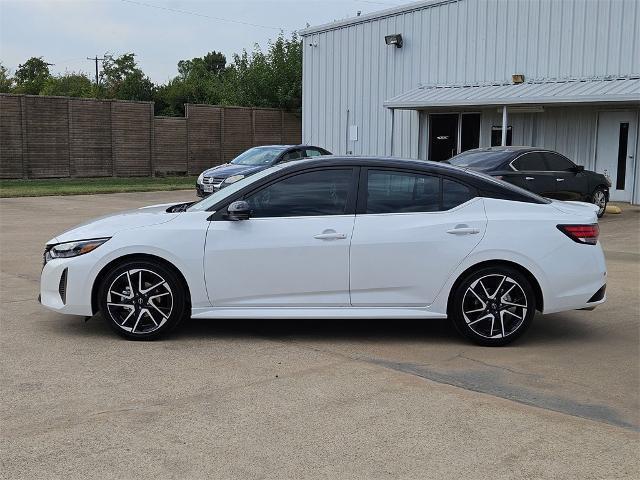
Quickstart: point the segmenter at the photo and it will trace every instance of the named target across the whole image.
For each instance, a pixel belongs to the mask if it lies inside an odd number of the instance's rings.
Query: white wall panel
[[[325,26],[303,32],[303,141],[320,145],[336,153],[351,151],[356,154],[390,154],[390,137],[391,115],[382,105],[384,100],[422,84],[472,84],[492,82],[509,82],[512,73],[523,73],[528,80],[550,78],[640,75],[640,0],[449,0],[438,3],[414,4],[403,11],[395,10],[377,17],[365,16],[350,23]],[[419,114],[399,111],[395,113],[394,155],[418,157]],[[384,44],[384,35],[401,33],[405,44],[401,50]],[[358,142],[348,142],[347,110],[350,124],[358,125]],[[540,134],[553,132],[541,127]],[[584,118],[575,117],[576,122],[585,122]]]

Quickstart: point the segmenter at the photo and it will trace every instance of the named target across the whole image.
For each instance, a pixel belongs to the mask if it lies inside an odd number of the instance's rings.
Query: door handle
[[[448,234],[460,235],[464,235],[475,234],[480,233],[480,230],[478,229],[466,226],[456,226],[455,228],[447,231]]]
[[[314,237],[312,238],[323,240],[327,240],[346,239],[347,235],[343,233],[338,233],[332,230],[326,230],[322,233],[314,235]]]
[[[557,183],[558,182],[560,182],[564,181],[564,178],[556,178]]]
[[[535,179],[535,177],[525,177],[525,180],[530,181]]]

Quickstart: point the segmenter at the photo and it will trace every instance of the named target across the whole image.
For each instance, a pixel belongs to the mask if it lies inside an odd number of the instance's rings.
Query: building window
[[[479,147],[480,133],[480,113],[463,113],[461,116],[461,128],[460,149],[460,153],[468,150],[477,148]]]
[[[501,146],[502,136],[502,126],[492,126],[491,135],[491,146]],[[506,145],[511,147],[512,143],[512,126],[507,126],[507,130]]]

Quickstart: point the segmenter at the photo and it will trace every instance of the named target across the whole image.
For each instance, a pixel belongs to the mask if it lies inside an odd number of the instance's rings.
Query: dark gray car
[[[247,176],[254,174],[278,163],[292,161],[326,155],[332,155],[328,151],[320,147],[309,145],[266,145],[250,148],[235,158],[229,163],[217,166],[204,171],[198,178],[196,184],[197,196],[204,197]]]
[[[609,198],[610,179],[601,174],[587,170],[555,151],[532,147],[506,146],[508,147],[491,147],[469,150],[447,160],[450,164],[483,172],[528,190],[545,197],[561,200],[572,200],[593,203],[599,207],[598,218],[604,214]]]

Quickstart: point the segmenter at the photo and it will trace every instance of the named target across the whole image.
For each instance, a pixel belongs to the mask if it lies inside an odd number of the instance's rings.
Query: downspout
[[[507,136],[507,125],[508,121],[507,110],[507,106],[505,105],[503,106],[502,117],[502,123],[501,142],[501,146],[506,146]]]
[[[391,127],[390,148],[390,156],[393,157],[394,153],[394,119],[395,109],[391,108]]]

